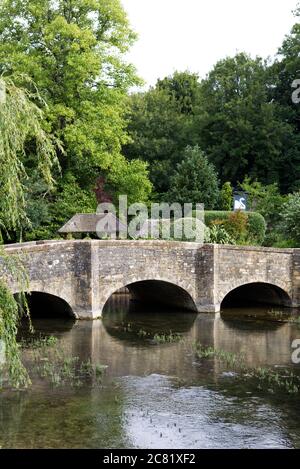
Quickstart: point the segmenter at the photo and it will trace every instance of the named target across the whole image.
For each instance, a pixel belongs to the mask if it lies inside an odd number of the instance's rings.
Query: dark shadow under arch
[[[292,303],[291,299],[285,291],[279,287],[272,284],[260,282],[251,283],[240,286],[234,289],[226,295],[221,304],[221,309],[236,307],[263,306],[269,305],[270,306],[276,306],[291,307]]]
[[[106,303],[103,312],[102,322],[107,333],[116,340],[128,346],[134,346],[153,347],[153,339],[156,333],[169,335],[170,333],[183,335],[189,333],[197,317],[197,312],[182,308],[165,305],[160,302],[146,302],[142,300],[133,299],[130,293],[122,288],[112,295]]]
[[[146,306],[161,305],[170,308],[191,311],[196,312],[197,308],[191,296],[187,291],[175,284],[160,280],[145,280],[136,282],[126,285],[132,300],[140,303]]]
[[[75,319],[75,316],[71,307],[66,301],[61,298],[51,294],[40,292],[34,292],[36,291],[26,294],[28,305],[32,319],[39,318],[50,318]],[[14,296],[17,297],[18,293]]]

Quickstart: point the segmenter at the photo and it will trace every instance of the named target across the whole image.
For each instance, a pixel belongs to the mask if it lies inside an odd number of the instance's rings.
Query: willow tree
[[[17,230],[22,227],[26,218],[25,195],[25,182],[28,176],[23,163],[28,147],[34,150],[36,165],[42,176],[49,187],[53,184],[51,170],[56,161],[56,154],[55,147],[60,144],[45,132],[43,125],[43,109],[37,104],[43,104],[38,92],[17,87],[11,78],[2,77],[0,81],[0,218],[1,231]],[[10,378],[14,386],[24,385],[29,382],[26,371],[21,364],[19,351],[16,339],[17,329],[22,313],[27,312],[26,305],[22,310],[1,275],[12,276],[19,284],[20,290],[24,292],[27,287],[26,272],[19,257],[7,257],[3,249],[0,252],[0,338],[4,344]],[[30,88],[34,88],[30,82]]]
[[[25,182],[28,176],[24,164],[24,160],[29,145],[34,148],[34,153],[36,160],[36,165],[49,187],[53,185],[51,170],[53,165],[57,160],[55,147],[60,143],[43,129],[43,111],[37,103],[45,105],[38,92],[15,86],[13,80],[9,78],[2,78],[0,82],[1,91],[0,110],[0,165],[1,169],[0,178],[0,221],[2,230],[20,229],[26,217],[25,200]]]
[[[56,201],[65,199],[71,209],[66,212],[66,218],[71,216],[75,206],[87,190],[92,196],[97,179],[103,175],[115,194],[126,193],[131,196],[134,188],[134,200],[130,197],[131,202],[146,200],[151,190],[145,162],[128,162],[121,153],[122,146],[129,141],[126,127],[127,95],[128,89],[138,82],[134,68],[126,62],[126,54],[136,37],[130,27],[128,19],[120,0],[0,0],[0,73],[27,74],[32,78],[48,105],[46,119],[49,130],[63,142],[65,153],[57,152],[61,168],[62,177],[57,179],[57,192],[47,199],[55,228],[59,227],[58,220],[61,216],[60,207],[56,208]],[[73,200],[69,199],[70,192],[74,194]],[[96,208],[96,201],[94,196],[95,207],[86,207],[86,209]]]

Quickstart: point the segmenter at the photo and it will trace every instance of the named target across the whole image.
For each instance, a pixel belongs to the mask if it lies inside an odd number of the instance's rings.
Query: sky
[[[136,66],[139,74],[145,81],[145,87],[156,84],[157,79],[171,74],[177,70],[182,71],[187,70],[198,73],[201,78],[205,76],[219,59],[234,55],[238,52],[245,51],[254,57],[258,55],[264,58],[273,57],[282,43],[285,36],[290,30],[295,21],[292,12],[297,4],[297,0],[121,0],[128,15],[132,27],[138,34],[139,38],[128,55],[128,60]]]

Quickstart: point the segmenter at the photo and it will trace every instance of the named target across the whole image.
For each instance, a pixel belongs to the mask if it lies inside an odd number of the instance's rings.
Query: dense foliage
[[[185,203],[203,203],[209,209],[213,209],[219,201],[218,179],[217,174],[212,164],[208,160],[205,154],[197,147],[187,147],[183,157],[182,162],[178,164],[171,179],[171,187],[165,196],[170,203],[177,202],[183,205]]]
[[[259,245],[263,243],[266,231],[266,224],[262,215],[256,212],[244,212],[236,211],[238,212],[222,211],[205,211],[205,222],[208,227],[219,226],[223,227],[231,236],[237,244],[255,244]]]
[[[16,256],[7,256],[0,246],[0,254],[1,258],[0,265],[1,270],[5,270],[7,274],[14,276],[18,283],[21,291],[16,299],[4,281],[0,279],[0,339],[3,345],[5,353],[7,365],[7,381],[13,386],[17,388],[27,386],[30,382],[27,371],[21,362],[20,353],[20,349],[16,339],[19,325],[22,316],[26,315],[30,319],[24,292],[28,287],[27,276],[20,258]],[[3,371],[0,365],[0,389],[4,380]]]
[[[22,160],[26,153],[26,146],[28,142],[35,150],[34,155],[37,173],[45,186],[51,189],[53,182],[51,171],[53,165],[56,161],[55,144],[59,149],[60,143],[42,128],[43,112],[33,101],[40,102],[41,98],[37,92],[30,93],[25,89],[16,87],[12,80],[1,78],[2,90],[0,109],[0,158],[1,168],[0,191],[0,231],[5,236],[12,230],[20,234],[23,227],[30,224],[26,214],[26,182],[28,175]],[[17,387],[26,385],[29,381],[28,375],[21,362],[16,336],[20,320],[27,308],[24,293],[28,286],[26,273],[20,258],[16,256],[7,256],[1,247],[0,252],[0,271],[7,276],[12,276],[19,286],[20,294],[17,302],[2,276],[0,276],[0,338],[4,345],[8,366],[8,377],[13,385]]]
[[[22,150],[12,166],[2,153],[4,163],[19,179],[11,185],[15,190],[14,200],[1,196],[0,212],[3,220],[9,206],[17,218],[10,227],[5,221],[4,239],[18,239],[22,231],[25,240],[57,237],[57,229],[76,212],[94,212],[97,205],[109,195],[109,200],[116,201],[118,194],[127,194],[130,202],[155,200],[205,203],[207,209],[232,210],[233,190],[242,188],[249,193],[250,209],[262,213],[267,223],[266,245],[279,244],[284,236],[281,212],[288,193],[299,191],[300,171],[299,105],[292,102],[292,83],[298,78],[300,47],[300,29],[298,21],[279,49],[279,54],[272,63],[261,58],[253,58],[242,52],[219,61],[203,80],[187,70],[159,80],[156,85],[145,92],[129,93],[130,88],[139,83],[134,68],[124,60],[124,55],[136,39],[119,0],[78,0],[74,1],[28,0],[24,1],[0,0],[0,73],[7,82],[9,98],[14,88],[28,94],[32,118],[39,120],[41,134],[38,138],[23,130]],[[18,116],[24,125],[35,126],[14,109],[11,114]],[[1,132],[8,132],[7,123],[17,124],[2,117]],[[98,180],[103,180],[103,191],[97,187]],[[6,182],[0,186],[2,193],[6,191]],[[45,171],[40,171],[41,160]],[[20,183],[23,191],[20,199]]]
[[[184,156],[183,149],[188,145],[192,146],[197,145],[206,153],[209,159],[215,166],[222,184],[230,181],[234,187],[247,176],[266,184],[277,183],[283,192],[294,188],[297,183],[285,175],[292,165],[299,171],[295,156],[292,162],[287,143],[294,138],[295,128],[285,117],[280,104],[269,95],[274,92],[271,72],[268,64],[261,59],[252,59],[243,52],[234,57],[220,60],[204,80],[196,80],[195,75],[185,72],[181,74],[177,73],[162,82],[158,81],[157,86],[142,94],[133,95],[131,99],[131,118],[129,124],[129,130],[133,141],[124,147],[125,154],[130,158],[139,156],[149,163],[151,179],[157,192],[168,192],[170,185],[170,177]],[[289,100],[291,101],[292,90],[290,86]],[[189,102],[188,106],[183,106],[181,102]]]
[[[51,171],[53,164],[57,162],[56,158],[55,145],[60,149],[60,143],[44,131],[42,125],[44,113],[34,102],[41,102],[41,97],[36,91],[30,92],[24,88],[18,88],[11,79],[2,78],[3,101],[0,106],[0,161],[1,173],[0,196],[0,231],[14,230],[20,233],[21,227],[29,224],[26,216],[25,185],[28,175],[28,171],[24,164],[27,145],[31,145],[32,157],[39,176],[47,187],[51,188],[53,184]]]
[[[197,105],[198,87],[197,77],[188,73],[175,73],[173,77],[167,78],[158,82],[157,86],[144,93],[133,94],[130,98],[131,111],[129,117],[128,129],[132,139],[123,148],[124,154],[130,159],[139,158],[149,164],[151,182],[153,183],[158,199],[171,188],[170,177],[176,168],[176,165],[182,161],[185,149],[189,145],[191,146],[197,142],[193,140],[195,106]]]
[[[230,182],[225,182],[222,187],[221,189],[220,196],[220,209],[223,210],[228,211],[232,210],[233,204],[233,190],[232,186]]]
[[[96,202],[95,197],[86,197],[86,193],[94,195],[93,189],[100,174],[104,176],[113,193],[129,193],[132,199],[142,201],[147,199],[151,191],[151,185],[148,180],[146,164],[141,161],[127,162],[121,152],[121,147],[129,141],[126,129],[127,91],[130,86],[137,84],[137,78],[133,68],[122,59],[135,38],[119,0],[81,0],[73,1],[29,0],[21,1],[7,0],[0,2],[0,75],[14,77],[16,84],[24,86],[23,74],[28,75],[48,105],[44,125],[45,130],[58,138],[62,145],[55,148],[62,174],[54,173],[57,184],[54,191],[44,193],[43,210],[47,215],[47,221],[43,217],[43,227],[40,226],[41,214],[34,210],[32,200],[39,197],[42,186],[36,179],[36,164],[33,157],[35,150],[29,143],[23,158],[23,166],[33,172],[33,181],[37,190],[28,195],[31,221],[38,229],[33,233],[38,238],[40,228],[43,236],[53,236],[61,222],[61,216],[56,217],[63,198],[69,207],[64,213],[67,218],[76,211],[77,199],[84,199],[84,208],[90,211],[95,209]]]
[[[300,191],[289,196],[287,200],[284,204],[282,208],[282,222],[283,230],[287,237],[290,237],[296,241],[300,246]]]
[[[250,220],[260,233],[247,238],[249,243],[253,238],[257,244],[263,241],[268,246],[300,246],[296,230],[286,230],[287,220],[293,219],[295,228],[298,222],[296,206],[290,202],[297,199],[297,195],[287,195],[300,190],[300,103],[292,99],[292,94],[300,98],[299,85],[300,55],[300,8],[295,11],[296,22],[290,34],[286,36],[273,61],[253,58],[243,52],[219,61],[203,80],[189,72],[178,72],[157,82],[155,86],[144,92],[131,95],[128,129],[132,140],[123,146],[124,153],[129,159],[140,158],[149,164],[150,177],[157,199],[174,201],[192,199],[206,204],[206,209],[233,210],[233,191],[242,189],[248,193],[250,210],[258,212],[265,218],[267,228],[265,237],[262,220],[256,223]],[[207,158],[207,163],[213,165],[216,178],[222,186],[214,187],[215,195],[220,191],[217,201],[205,180],[208,173],[206,166],[199,167],[191,158],[187,147],[195,148]],[[287,216],[288,206],[293,207]]]

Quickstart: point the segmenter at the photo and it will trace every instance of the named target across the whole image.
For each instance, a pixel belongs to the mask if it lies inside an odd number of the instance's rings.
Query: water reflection
[[[139,305],[131,302],[127,296],[115,295],[108,306],[103,319],[103,324],[106,331],[114,339],[114,347],[120,344],[135,348],[153,347],[152,341],[140,340],[138,334],[141,330],[147,332],[150,336],[157,332],[162,333],[174,332],[182,334],[188,344],[199,342],[205,346],[210,346],[216,349],[238,354],[243,354],[245,360],[249,366],[270,365],[291,365],[291,347],[292,341],[300,336],[300,328],[292,323],[276,320],[276,316],[268,316],[268,308],[244,309],[240,310],[232,309],[225,310],[220,314],[202,314],[198,315],[184,311],[162,311],[150,309],[141,313]],[[186,352],[186,347],[181,344],[171,344],[171,348],[176,349],[176,356]],[[175,357],[163,348],[156,352],[165,355],[160,361],[171,360]],[[290,317],[289,311],[287,309],[285,319]],[[156,350],[151,350],[154,355]],[[184,362],[184,356],[180,359]]]
[[[108,366],[101,386],[93,386],[89,380],[78,389],[70,386],[55,387],[48,381],[33,374],[33,387],[25,392],[4,391],[0,396],[0,447],[31,448],[41,447],[90,448],[142,447],[149,448],[217,448],[242,447],[277,448],[300,447],[300,398],[259,391],[230,370],[224,368],[217,360],[199,361],[193,351],[192,343],[197,342],[221,350],[243,354],[248,365],[252,367],[261,365],[291,367],[291,342],[300,336],[300,329],[296,324],[278,321],[265,317],[266,311],[261,310],[225,311],[220,315],[204,314],[198,315],[184,311],[141,310],[138,304],[129,302],[128,296],[117,295],[108,304],[103,320],[71,322],[56,320],[35,320],[36,334],[55,335],[58,339],[58,346],[70,357],[78,357],[82,361],[90,360]],[[166,334],[170,332],[182,334],[183,342],[156,345],[153,341],[154,333]],[[23,355],[28,368],[32,369],[30,350],[26,350]],[[28,335],[26,328],[20,331],[20,336]]]

